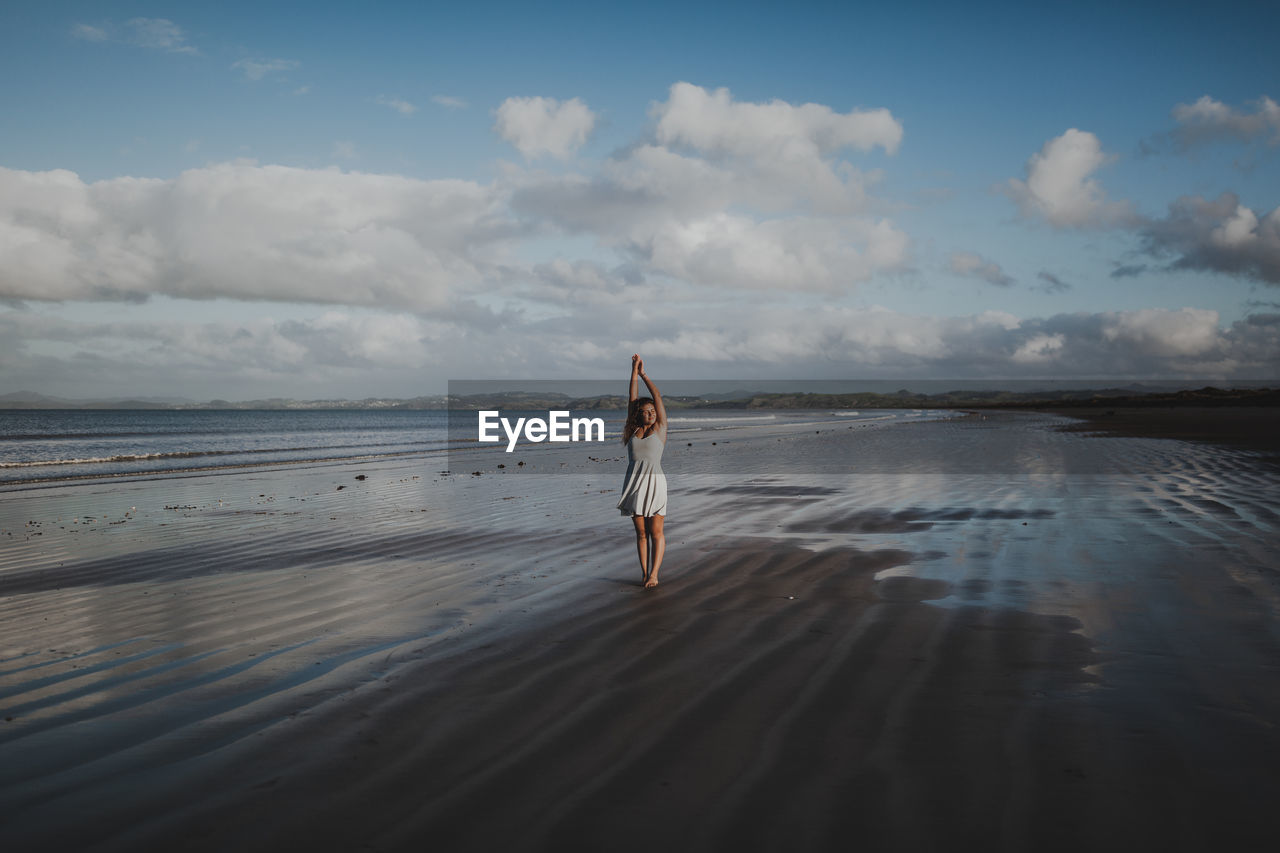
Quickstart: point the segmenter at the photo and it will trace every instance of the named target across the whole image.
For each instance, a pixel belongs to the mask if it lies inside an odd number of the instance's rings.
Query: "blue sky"
[[[448,378],[597,378],[626,371],[630,352],[641,350],[658,376],[743,378],[1272,379],[1280,360],[1280,63],[1273,45],[1280,14],[1264,4],[893,4],[643,4],[223,4],[10,2],[0,13],[0,238],[0,393],[25,389],[66,396],[177,395],[194,398],[409,396],[442,391]]]

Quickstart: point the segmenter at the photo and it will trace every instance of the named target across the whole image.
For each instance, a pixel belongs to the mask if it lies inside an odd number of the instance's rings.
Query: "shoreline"
[[[351,465],[363,463],[375,463],[380,460],[418,458],[447,457],[448,450],[430,450],[426,451],[409,451],[300,460],[261,461],[239,464],[214,465],[135,472],[99,473],[21,480],[0,480],[0,493],[30,489],[103,482],[139,482],[240,472],[250,474],[274,469],[293,468],[303,469],[328,465]]]
[[[10,461],[0,463],[0,492],[50,484],[137,479],[154,479],[210,473],[333,464],[352,464],[397,458],[412,459],[444,458],[446,464],[456,460],[469,464],[474,459],[489,461],[492,470],[503,466],[487,458],[503,451],[502,441],[494,445],[482,443],[472,434],[461,435],[454,431],[431,447],[279,459],[253,459],[178,465],[160,468],[146,466],[146,460],[203,457],[247,456],[301,452],[305,448],[293,446],[252,450],[186,450],[157,453],[142,452],[89,458],[45,459],[26,463]],[[759,415],[725,414],[709,409],[685,410],[696,416],[674,415],[672,435],[683,441],[715,435],[727,440],[769,430],[786,435],[806,426],[831,428],[850,424],[834,413],[820,410],[799,410]],[[574,459],[573,453],[547,443],[523,442],[519,446],[519,453],[541,458]],[[885,425],[879,422],[892,421],[894,425],[916,421],[915,412],[897,410],[857,419],[857,426]],[[595,452],[616,448],[620,432],[606,432],[604,441],[590,442],[577,450],[596,448]],[[84,470],[74,473],[58,473],[95,465],[116,465],[134,463],[128,470]],[[943,410],[918,420],[944,419],[951,410]],[[17,470],[48,472],[14,478],[10,472]],[[8,436],[8,442],[19,442],[35,436]],[[514,459],[509,453],[500,457],[505,463]]]

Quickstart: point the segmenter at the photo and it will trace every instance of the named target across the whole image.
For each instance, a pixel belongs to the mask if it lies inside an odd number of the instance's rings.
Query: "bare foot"
[[[644,589],[651,589],[658,586],[658,581],[656,577],[652,576],[645,580],[644,585]]]

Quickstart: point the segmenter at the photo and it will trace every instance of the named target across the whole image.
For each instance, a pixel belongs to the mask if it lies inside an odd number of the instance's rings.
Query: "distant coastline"
[[[444,395],[427,396],[403,399],[389,398],[298,400],[283,398],[270,398],[235,402],[219,399],[202,402],[149,398],[129,398],[98,400],[77,400],[47,396],[31,392],[19,392],[0,396],[0,410],[28,409],[34,410],[307,410],[370,409],[398,410],[448,409],[448,397]]]
[[[1280,388],[1221,388],[1208,386],[1197,389],[1138,391],[1132,388],[1012,391],[998,389],[953,391],[931,394],[915,393],[905,390],[892,393],[751,393],[732,399],[692,396],[667,396],[665,400],[669,408],[690,408],[744,410],[847,409],[1013,409],[1121,407],[1183,407],[1280,406]],[[50,409],[103,410],[326,410],[355,409],[386,410],[476,410],[484,408],[528,409],[623,410],[627,402],[620,394],[583,397],[549,393],[507,392],[459,396],[435,395],[406,398],[387,398],[298,400],[275,398],[233,402],[219,399],[203,402],[180,401],[150,398],[98,400],[70,400],[23,391],[0,396],[0,410],[46,410]]]

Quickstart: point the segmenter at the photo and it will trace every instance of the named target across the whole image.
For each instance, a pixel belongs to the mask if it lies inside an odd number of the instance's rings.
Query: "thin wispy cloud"
[[[969,252],[958,252],[952,254],[948,260],[948,266],[951,272],[961,276],[975,278],[1000,287],[1009,287],[1016,283],[1014,279],[1006,274],[999,264],[988,260],[977,254]]]
[[[467,102],[461,98],[445,95],[436,94],[431,97],[431,101],[437,105],[452,109],[464,109],[468,107]]]
[[[269,74],[291,71],[299,67],[301,63],[295,60],[279,58],[269,59],[257,59],[243,58],[230,65],[231,70],[239,70],[245,80],[256,81],[260,80]]]
[[[110,36],[107,30],[103,27],[96,26],[82,23],[78,23],[72,26],[71,33],[73,37],[81,40],[93,42],[103,42],[109,40]]]
[[[1145,273],[1148,269],[1148,265],[1144,264],[1117,264],[1113,270],[1108,274],[1112,279],[1135,278]]]
[[[1047,271],[1043,270],[1037,273],[1037,279],[1039,283],[1038,288],[1047,293],[1059,293],[1069,291],[1073,286],[1056,275]]]
[[[199,49],[190,43],[183,28],[169,19],[137,17],[118,25],[110,22],[97,25],[77,23],[72,26],[71,33],[74,38],[91,42],[103,42],[114,41],[138,47],[169,53],[199,55]]]
[[[186,36],[182,28],[170,20],[162,18],[134,18],[127,22],[126,26],[130,34],[130,42],[138,46],[174,53],[199,54],[198,50],[187,42]]]
[[[377,104],[388,107],[405,116],[411,115],[419,109],[413,104],[395,96],[382,95],[378,95],[374,100]]]

